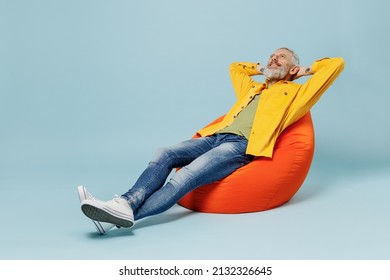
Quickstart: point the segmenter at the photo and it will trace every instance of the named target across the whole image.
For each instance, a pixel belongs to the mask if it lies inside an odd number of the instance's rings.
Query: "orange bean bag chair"
[[[272,159],[263,157],[256,157],[253,161],[237,170],[225,178],[216,182],[202,186],[189,193],[180,200],[178,204],[184,207],[195,211],[213,213],[242,213],[263,211],[271,209],[281,205],[289,201],[302,185],[308,173],[312,160],[314,152],[314,129],[310,112],[309,112],[299,120],[283,131],[277,140]],[[220,121],[221,117],[210,124]]]

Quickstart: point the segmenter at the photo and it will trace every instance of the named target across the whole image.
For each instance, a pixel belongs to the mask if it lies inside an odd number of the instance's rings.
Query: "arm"
[[[310,67],[301,67],[296,75],[295,79],[303,76],[312,75],[304,84],[301,84],[295,100],[291,108],[289,116],[294,119],[302,116],[312,108],[322,95],[330,86],[342,71],[344,68],[344,60],[341,58],[326,58],[315,61]]]
[[[310,67],[304,66],[299,66],[299,70],[298,71],[292,78],[292,80],[295,80],[303,76],[306,76],[314,74],[314,72],[312,70],[311,65]]]
[[[232,63],[230,67],[230,75],[234,90],[238,99],[246,93],[252,88],[256,82],[250,76],[262,74],[257,67],[261,65],[257,63],[243,62],[239,63]]]

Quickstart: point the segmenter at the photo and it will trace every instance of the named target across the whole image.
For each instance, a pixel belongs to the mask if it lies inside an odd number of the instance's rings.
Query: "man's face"
[[[265,69],[263,73],[265,77],[269,80],[279,80],[284,79],[287,75],[292,65],[292,55],[288,50],[282,49],[278,49],[271,55],[266,68]]]

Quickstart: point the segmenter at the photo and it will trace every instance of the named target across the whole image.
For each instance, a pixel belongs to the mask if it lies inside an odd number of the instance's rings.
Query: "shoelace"
[[[105,202],[101,200],[96,198],[93,196],[88,192],[87,194],[87,198],[91,200],[97,201],[98,202]]]

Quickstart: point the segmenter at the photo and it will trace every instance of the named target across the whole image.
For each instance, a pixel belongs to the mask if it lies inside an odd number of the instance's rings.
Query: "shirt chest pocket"
[[[274,114],[282,112],[285,112],[290,105],[294,99],[295,94],[288,92],[290,91],[285,91],[281,90],[283,91],[272,92],[268,92],[262,95],[262,99],[260,100],[260,104],[259,108],[265,113],[273,115]]]

